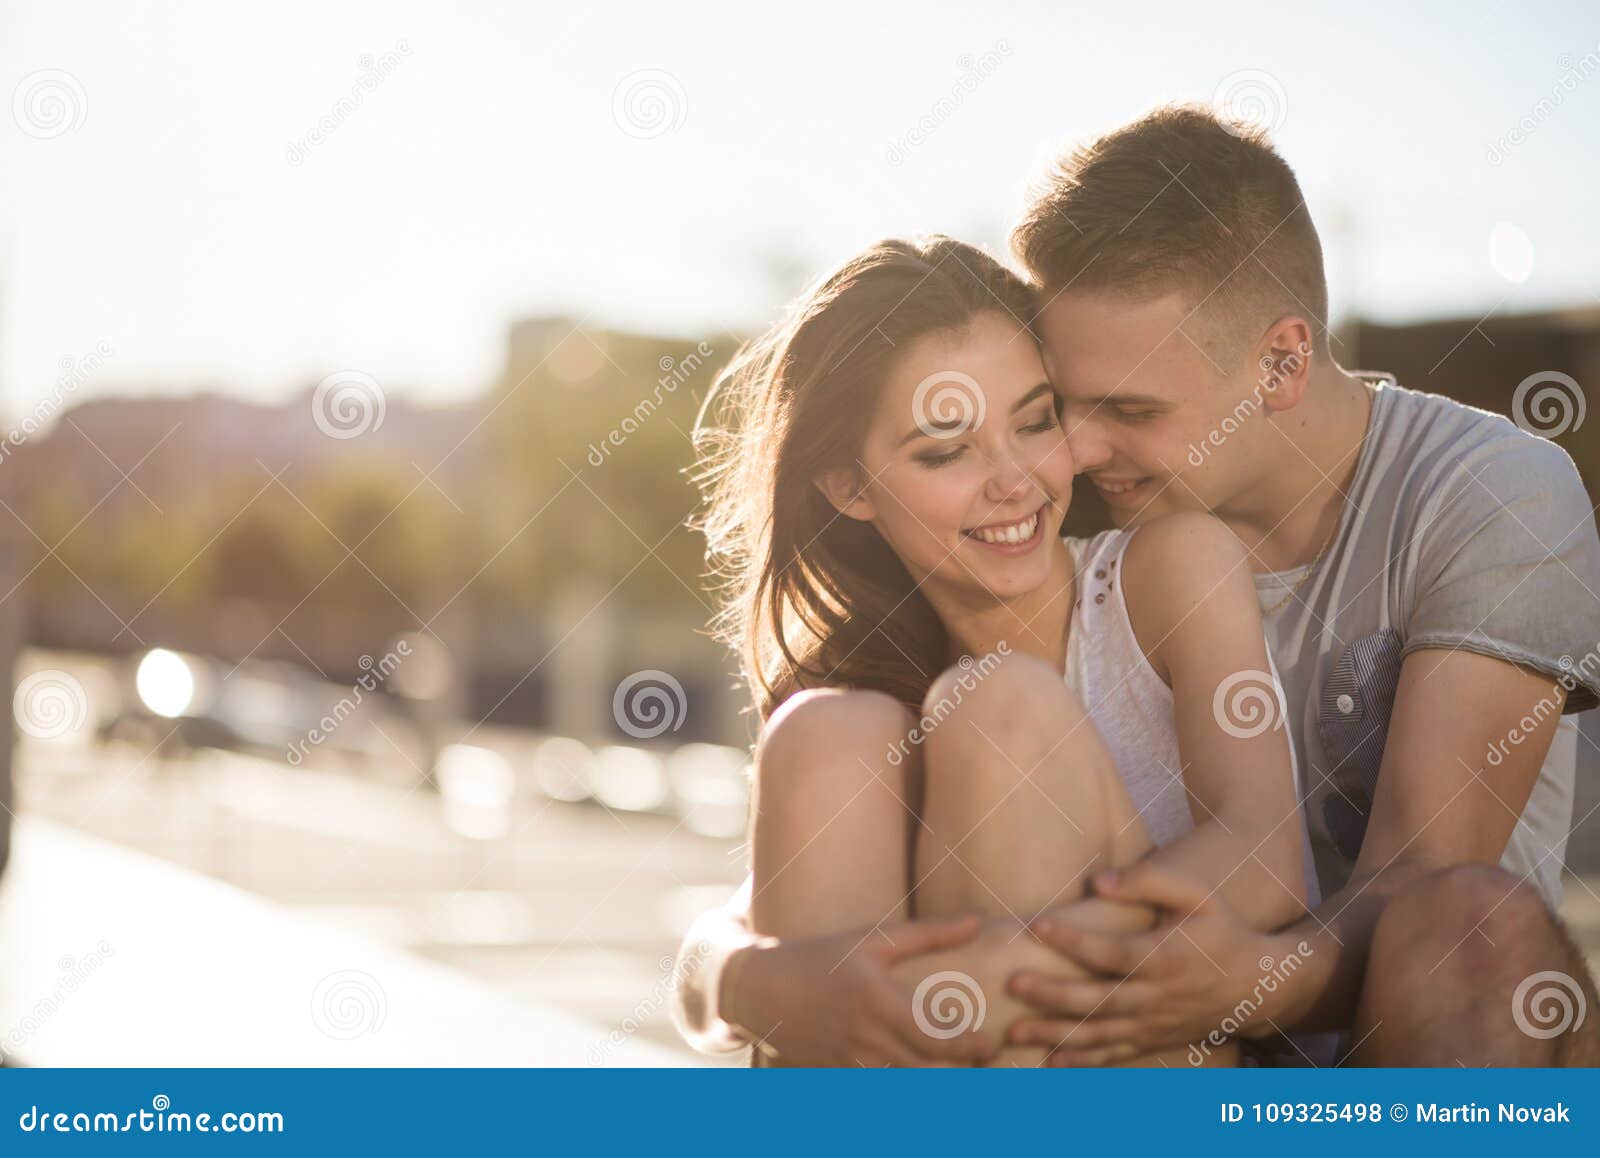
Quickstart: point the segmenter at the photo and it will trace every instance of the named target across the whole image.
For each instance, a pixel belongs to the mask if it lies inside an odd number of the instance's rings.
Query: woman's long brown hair
[[[917,710],[933,678],[949,661],[949,639],[942,623],[901,562],[872,525],[840,514],[814,483],[829,470],[854,469],[882,387],[900,353],[925,335],[964,330],[980,315],[995,313],[1030,331],[1035,308],[1031,290],[1023,280],[980,249],[936,235],[920,241],[886,240],[851,258],[804,295],[785,322],[741,349],[713,386],[695,426],[698,474],[708,505],[697,521],[724,601],[714,625],[718,636],[734,648],[763,720],[797,689],[826,686],[880,690]]]

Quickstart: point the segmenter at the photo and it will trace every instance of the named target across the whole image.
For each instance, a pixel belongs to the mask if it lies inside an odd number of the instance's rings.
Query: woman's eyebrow
[[[1053,388],[1050,383],[1046,381],[1037,385],[1013,405],[1010,411],[1014,414],[1042,396],[1053,393]]]

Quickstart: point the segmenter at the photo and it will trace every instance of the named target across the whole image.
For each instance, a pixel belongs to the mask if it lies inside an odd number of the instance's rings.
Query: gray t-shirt
[[[1288,601],[1265,619],[1269,645],[1284,683],[1319,899],[1346,884],[1365,836],[1402,660],[1417,649],[1462,649],[1531,667],[1567,684],[1567,714],[1596,706],[1600,685],[1600,545],[1586,492],[1567,452],[1500,417],[1439,396],[1402,389],[1386,378],[1376,385],[1369,425],[1340,525],[1308,580],[1305,568],[1255,577],[1263,609]],[[1572,819],[1577,733],[1571,717],[1563,720],[1502,861],[1503,868],[1533,882],[1551,905],[1559,904],[1564,853]]]

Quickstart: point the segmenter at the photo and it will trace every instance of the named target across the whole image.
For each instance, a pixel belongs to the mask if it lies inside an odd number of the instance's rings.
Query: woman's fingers
[[[1191,913],[1205,906],[1211,895],[1207,889],[1166,869],[1144,862],[1123,868],[1104,872],[1094,877],[1093,886],[1097,896],[1126,903],[1141,903],[1183,914]]]
[[[1123,976],[1133,971],[1145,955],[1138,951],[1145,939],[1139,935],[1130,936],[1108,935],[1085,930],[1059,918],[1047,916],[1038,919],[1029,925],[1033,934],[1041,943],[1094,972]]]

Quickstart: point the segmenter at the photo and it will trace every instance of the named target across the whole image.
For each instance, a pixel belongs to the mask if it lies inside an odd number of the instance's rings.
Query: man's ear
[[[1313,353],[1314,330],[1304,318],[1291,314],[1280,318],[1265,332],[1255,351],[1258,387],[1264,408],[1270,413],[1288,411],[1300,403],[1309,382]]]
[[[827,500],[842,514],[861,521],[871,521],[875,516],[875,507],[862,491],[859,474],[854,469],[839,469],[822,474],[815,480],[815,484]]]

